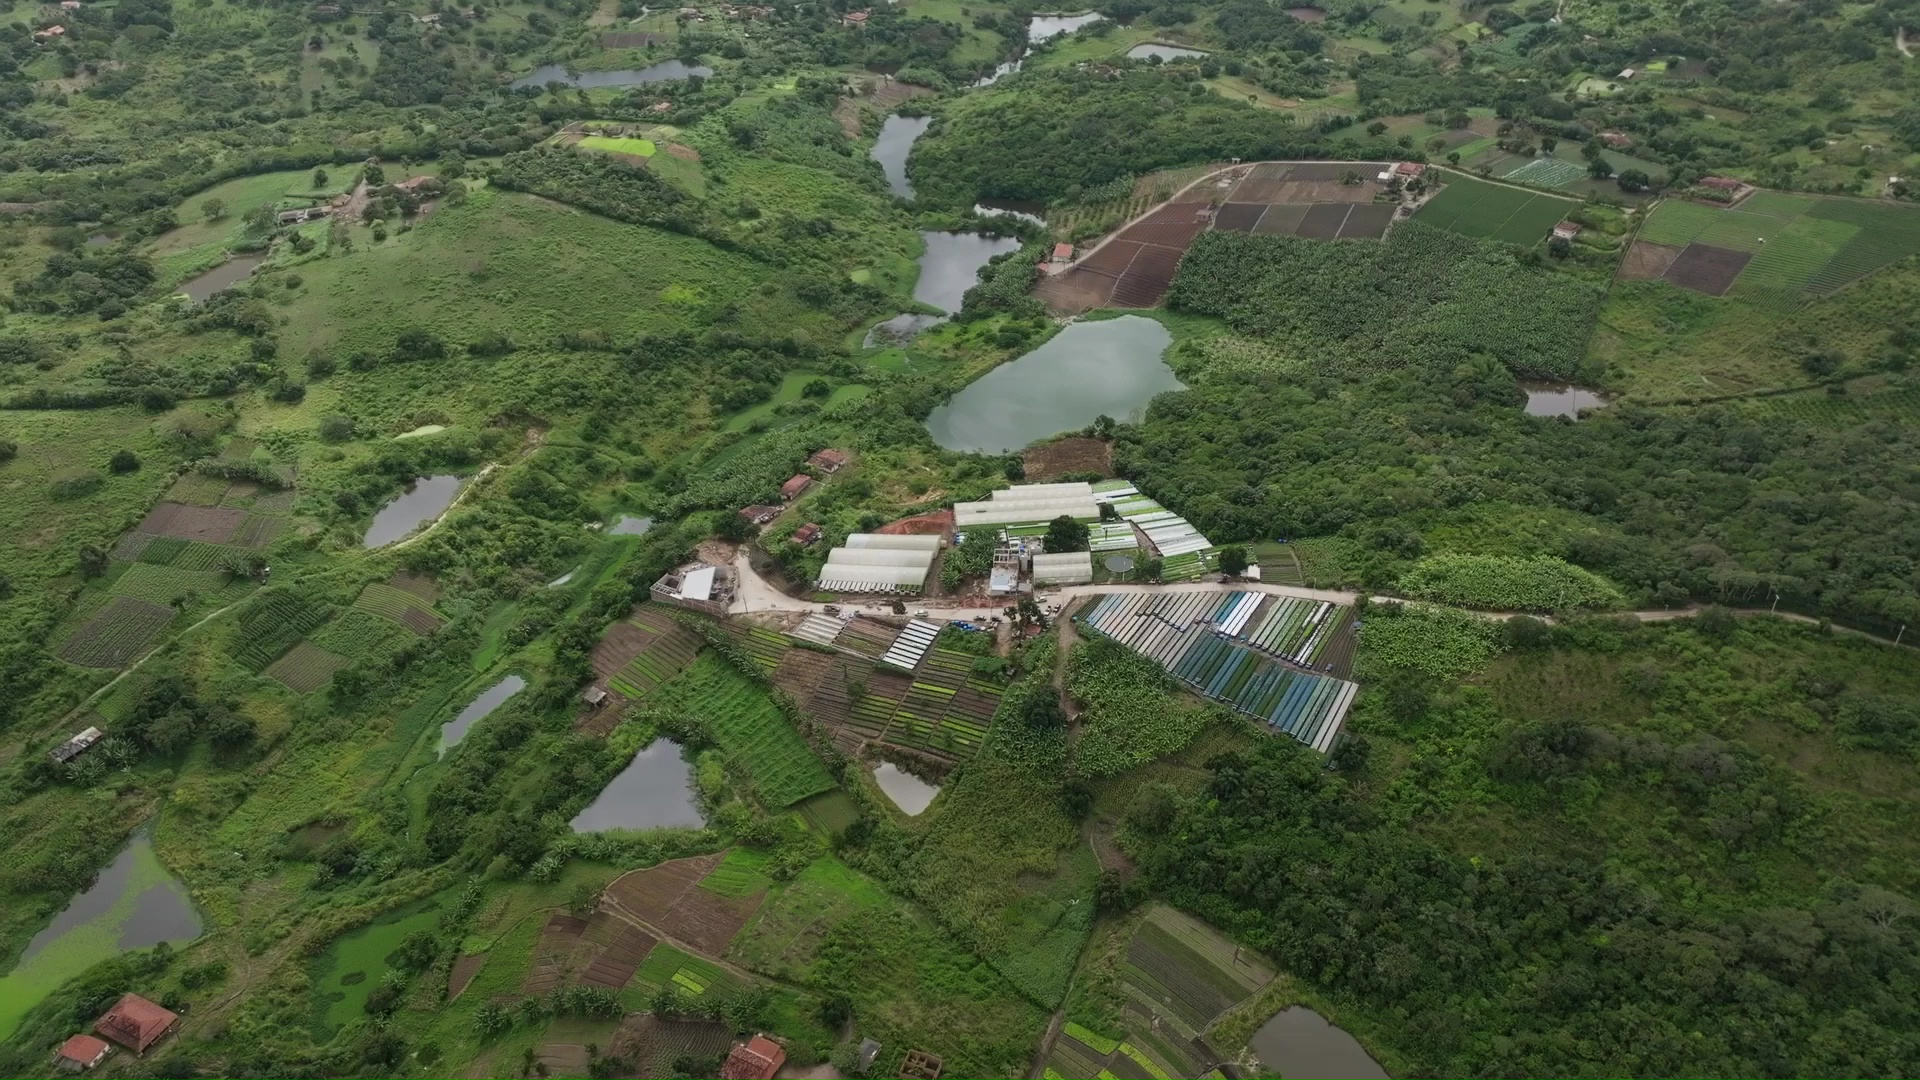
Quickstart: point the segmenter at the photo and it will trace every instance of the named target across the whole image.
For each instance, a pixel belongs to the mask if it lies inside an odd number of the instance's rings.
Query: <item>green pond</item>
[[[380,916],[375,921],[343,936],[317,960],[313,970],[313,989],[321,1028],[333,1031],[367,1015],[364,1008],[368,997],[392,966],[388,958],[397,951],[403,940],[416,931],[434,931],[441,913],[437,903],[431,900]]]
[[[1158,321],[1138,316],[1073,323],[1037,349],[988,373],[932,412],[926,423],[935,442],[949,450],[994,453],[1016,450],[1040,439],[1087,426],[1102,414],[1124,421],[1138,414],[1156,394],[1184,388],[1162,358],[1171,340],[1170,332]]]
[[[168,872],[155,853],[148,828],[140,829],[90,887],[76,897],[53,921],[30,941],[16,966],[0,980],[0,1041],[10,1036],[31,1008],[64,983],[123,951],[154,946],[161,942],[184,943],[200,935],[202,925],[181,882]]]

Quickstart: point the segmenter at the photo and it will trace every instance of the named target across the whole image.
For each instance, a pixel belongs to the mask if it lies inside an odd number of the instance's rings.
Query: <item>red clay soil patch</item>
[[[719,864],[723,857],[722,852],[708,855],[676,860],[626,874],[612,882],[602,894],[602,905],[610,911],[629,914],[635,918],[657,926],[683,894]]]
[[[537,1061],[540,1075],[552,1077],[583,1077],[589,1074],[590,1055],[586,1047],[578,1044],[564,1043],[546,1043],[541,1046],[537,1053]]]
[[[874,530],[879,535],[944,535],[952,531],[954,524],[952,510],[941,510],[887,523]]]
[[[1264,203],[1226,203],[1216,214],[1214,228],[1218,231],[1252,232],[1267,208]]]
[[[1713,296],[1723,296],[1753,256],[1749,253],[1694,242],[1688,245],[1668,268],[1664,278],[1674,285]]]
[[[1170,285],[1184,250],[1161,247],[1148,247],[1143,250],[1125,275],[1115,286],[1113,300],[1115,306],[1145,308],[1157,306]]]
[[[481,969],[487,957],[486,952],[476,954],[462,955],[452,965],[449,975],[448,1000],[452,1001],[458,998],[471,983]]]
[[[1338,203],[1319,203],[1309,209],[1297,231],[1298,236],[1315,239],[1332,239],[1338,236],[1341,228],[1352,209],[1350,205]]]
[[[1637,240],[1630,248],[1620,268],[1617,279],[1625,281],[1656,280],[1664,276],[1682,252],[1681,247]]]
[[[1089,271],[1117,278],[1123,273],[1141,249],[1142,244],[1126,240],[1113,240],[1074,266],[1074,271]]]
[[[658,941],[655,936],[616,916],[603,911],[597,911],[589,919],[583,939],[595,948],[578,980],[583,984],[617,990],[624,988]]]
[[[173,502],[160,502],[137,527],[139,531],[188,540],[197,540],[212,543],[226,543],[247,516],[245,511],[236,508],[192,506]]]
[[[561,913],[556,913],[550,916],[537,941],[532,964],[522,983],[523,994],[544,994],[563,985],[567,980],[574,952],[587,925],[585,920]]]
[[[772,676],[773,685],[801,702],[806,702],[835,667],[835,657],[808,649],[790,648],[783,652],[781,659]]]
[[[1029,449],[1022,455],[1027,482],[1043,482],[1064,474],[1096,472],[1103,476],[1111,476],[1111,444],[1096,438],[1073,437],[1061,439]]]
[[[1077,267],[1066,272],[1043,280],[1035,289],[1035,295],[1054,313],[1064,315],[1077,315],[1109,304],[1117,276]]]
[[[656,925],[669,936],[709,955],[721,956],[733,939],[757,911],[766,898],[765,891],[748,897],[725,896],[706,889],[692,888],[687,890]]]
[[[1339,238],[1377,239],[1383,235],[1392,221],[1397,207],[1392,204],[1369,203],[1354,205],[1340,231]]]

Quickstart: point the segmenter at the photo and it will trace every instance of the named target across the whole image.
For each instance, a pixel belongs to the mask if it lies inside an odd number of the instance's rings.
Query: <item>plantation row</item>
[[[257,673],[262,671],[295,643],[326,621],[330,612],[328,607],[284,592],[274,592],[258,596],[238,620],[232,640],[234,659],[246,669]]]
[[[175,613],[170,607],[122,596],[113,598],[73,633],[59,649],[60,658],[80,666],[94,668],[122,668],[136,659],[173,619]]]

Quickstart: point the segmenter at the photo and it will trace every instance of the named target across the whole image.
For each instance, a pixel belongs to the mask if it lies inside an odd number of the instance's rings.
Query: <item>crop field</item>
[[[431,607],[430,603],[415,593],[383,583],[369,583],[351,606],[353,610],[365,612],[387,619],[421,636],[431,635],[445,623],[446,619]]]
[[[1673,285],[1714,296],[1727,296],[1766,310],[1788,311],[1920,251],[1920,209],[1866,200],[1804,196],[1759,190],[1731,208],[1672,199],[1658,205],[1644,224],[1621,276],[1642,279],[1660,278]],[[1660,249],[1675,247],[1684,249],[1658,273],[1648,272]],[[1660,245],[1650,253],[1641,253],[1649,245]]]
[[[1561,188],[1586,177],[1588,171],[1576,164],[1552,158],[1536,158],[1505,174],[1502,178],[1535,186]]]
[[[1834,429],[1852,428],[1878,418],[1894,419],[1910,422],[1920,417],[1920,388],[1905,387],[1839,397],[1824,393],[1795,395],[1762,399],[1747,407],[1758,416],[1787,418],[1798,424]]]
[[[252,550],[263,549],[284,532],[287,525],[287,518],[277,515],[254,512],[248,514],[234,531],[230,539],[234,545]]]
[[[83,667],[113,669],[123,667],[139,656],[173,619],[176,614],[170,607],[126,596],[117,596],[77,629],[59,649],[61,659]]]
[[[1414,219],[1428,225],[1475,237],[1528,246],[1544,240],[1553,226],[1577,205],[1571,200],[1449,174],[1444,189],[1415,213]]]
[[[228,542],[247,515],[244,511],[231,508],[198,506],[163,501],[155,506],[137,527],[138,531],[164,536],[219,544]]]
[[[701,641],[657,607],[642,605],[628,619],[611,626],[593,652],[592,664],[601,685],[630,700],[637,700],[678,675],[693,663],[701,648]]]
[[[183,504],[201,506],[215,506],[220,504],[230,485],[228,479],[192,472],[188,472],[179,477],[166,493],[166,500]]]
[[[724,630],[735,638],[738,645],[753,658],[756,665],[770,675],[780,667],[782,659],[791,648],[792,639],[781,633],[738,620],[725,620],[720,625]]]
[[[581,138],[577,145],[584,149],[642,158],[652,157],[657,151],[657,145],[651,140],[640,138],[588,135]]]
[[[351,664],[349,659],[303,640],[297,643],[282,656],[264,669],[263,674],[301,693],[309,693],[325,686],[335,672]]]
[[[742,847],[736,847],[728,850],[720,864],[698,882],[698,887],[729,897],[744,897],[763,892],[772,884],[767,872],[768,857],[765,853]]]
[[[687,997],[699,997],[709,993],[726,993],[739,987],[739,980],[720,967],[669,945],[662,944],[655,947],[635,973],[633,981],[650,990],[670,985]]]
[[[860,813],[857,805],[843,790],[835,789],[797,803],[793,809],[813,828],[830,838],[835,837],[859,820]]]
[[[392,655],[418,639],[418,635],[410,629],[391,620],[356,608],[350,608],[311,634],[308,640],[324,649],[353,659],[384,658]]]
[[[274,593],[256,598],[247,610],[240,615],[232,639],[232,654],[243,667],[256,672],[263,670],[298,640],[324,623],[329,615],[328,609],[287,593]]]
[[[719,1022],[662,1020],[649,1013],[632,1013],[620,1022],[607,1053],[631,1063],[633,1076],[674,1076],[674,1063],[684,1058],[705,1059],[725,1054],[733,1044],[733,1032],[727,1025]]]
[[[221,572],[184,570],[169,566],[152,565],[144,561],[128,566],[109,588],[109,595],[126,597],[164,605],[193,598],[201,601],[222,599],[243,594],[250,583],[243,579],[231,580]]]
[[[755,791],[770,809],[780,809],[834,786],[823,765],[763,690],[751,683],[724,659],[704,652],[685,673],[661,690],[661,707],[682,709],[707,721],[715,739],[736,765],[747,774]]]

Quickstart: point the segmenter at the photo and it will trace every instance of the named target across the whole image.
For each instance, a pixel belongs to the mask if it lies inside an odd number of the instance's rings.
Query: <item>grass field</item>
[[[1920,209],[1864,200],[1805,196],[1760,190],[1730,209],[1672,198],[1657,206],[1642,227],[1639,238],[1648,242],[1680,247],[1694,243],[1753,254],[1726,294],[1763,310],[1789,311],[1815,297],[1829,293],[1920,252]]]
[[[651,157],[656,153],[657,147],[653,141],[641,138],[589,135],[582,138],[577,145],[585,149],[647,157]]]
[[[1445,174],[1446,187],[1415,214],[1415,221],[1467,235],[1529,246],[1543,241],[1552,227],[1577,205],[1574,201],[1453,174]]]
[[[732,764],[746,774],[758,796],[771,808],[784,808],[834,786],[824,766],[766,694],[711,650],[704,652],[684,674],[655,692],[654,707],[664,709],[679,708],[704,719]]]

